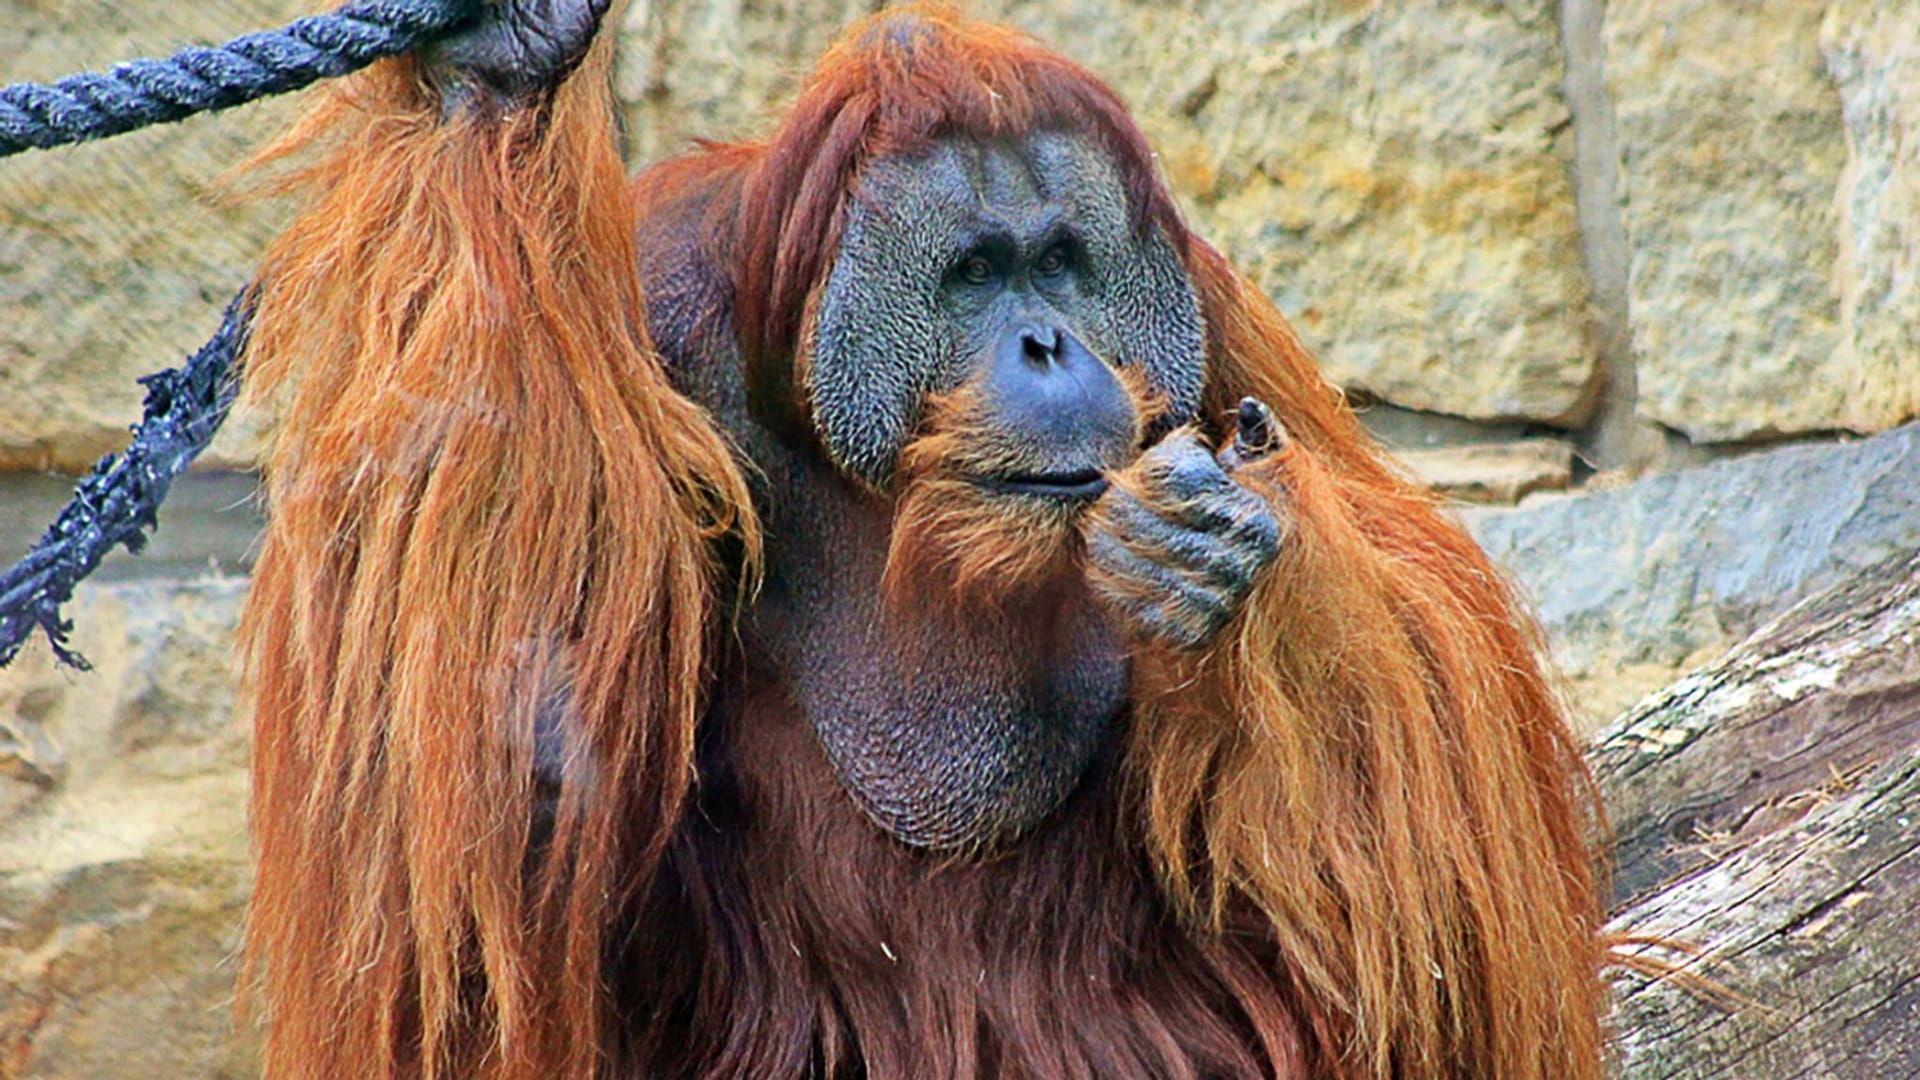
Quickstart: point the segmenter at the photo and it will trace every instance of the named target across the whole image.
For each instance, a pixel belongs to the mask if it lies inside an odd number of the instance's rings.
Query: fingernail
[[[1251,460],[1283,447],[1286,441],[1283,429],[1268,407],[1257,398],[1247,397],[1241,400],[1238,408],[1235,447],[1242,459]]]

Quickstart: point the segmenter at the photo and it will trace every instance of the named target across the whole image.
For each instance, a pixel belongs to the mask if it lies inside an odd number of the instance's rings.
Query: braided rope
[[[65,647],[72,624],[61,617],[60,607],[71,600],[74,588],[118,544],[137,554],[146,544],[146,531],[157,526],[157,511],[172,482],[208,444],[226,416],[238,386],[231,373],[247,339],[252,311],[250,287],[237,294],[227,307],[220,329],[179,369],[169,369],[140,378],[147,389],[143,417],[126,452],[117,460],[110,455],[101,459],[54,522],[24,558],[0,575],[0,668],[10,662],[36,627],[43,629],[58,661],[84,671],[89,666],[85,658]]]
[[[188,47],[165,59],[143,59],[117,65],[105,73],[83,73],[49,84],[19,83],[0,87],[0,156],[112,135],[299,88],[319,79],[345,74],[384,57],[404,53],[470,20],[483,0],[352,0],[331,12],[298,20],[277,30],[245,35],[216,48]],[[247,340],[252,314],[251,286],[230,301],[218,331],[181,367],[141,378],[147,389],[142,418],[124,455],[103,457],[27,555],[0,575],[0,668],[12,661],[36,628],[44,632],[58,662],[87,670],[86,658],[66,647],[72,624],[60,614],[76,587],[116,545],[140,552],[172,482],[212,440],[237,394],[236,366]]]
[[[404,53],[472,18],[480,0],[352,0],[331,12],[298,20],[277,30],[245,35],[216,48],[188,47],[166,58],[125,62],[104,73],[82,73],[48,85],[21,82],[0,88],[0,156],[107,136],[299,88],[316,80],[348,73],[383,57]],[[141,378],[147,389],[142,418],[124,455],[103,457],[27,555],[0,575],[0,668],[14,659],[36,627],[45,633],[57,661],[82,671],[90,667],[84,657],[66,647],[72,624],[60,614],[76,587],[116,545],[139,553],[173,481],[213,439],[237,393],[235,370],[246,343],[253,311],[250,286],[230,301],[218,331],[183,366]]]
[[[300,19],[279,29],[244,35],[217,47],[187,47],[165,59],[141,59],[118,64],[105,73],[81,73],[49,84],[17,83],[0,88],[0,158],[31,148],[45,148],[112,135],[296,89],[320,79],[345,74],[387,56],[403,53],[471,18],[478,0],[352,0],[333,11]]]

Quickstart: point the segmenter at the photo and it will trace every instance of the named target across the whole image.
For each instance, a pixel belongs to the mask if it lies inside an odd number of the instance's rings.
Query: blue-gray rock
[[[1669,680],[1679,667],[1730,645],[1791,604],[1899,552],[1920,549],[1920,424],[1911,424],[1858,442],[1790,447],[1517,509],[1468,511],[1464,516],[1476,538],[1530,599],[1584,712],[1596,721]]]

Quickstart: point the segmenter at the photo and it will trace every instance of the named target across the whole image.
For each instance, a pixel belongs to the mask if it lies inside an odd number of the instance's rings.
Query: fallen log
[[[1679,941],[1699,954],[1667,953],[1681,978],[1655,979],[1629,972],[1619,977],[1616,1022],[1622,1076],[1634,1079],[1920,1078],[1920,555],[1888,561],[1788,610],[1720,659],[1652,696],[1599,736],[1590,755],[1614,824],[1617,849],[1615,932]],[[1712,980],[1746,1001],[1736,1005],[1686,985],[1698,976]]]

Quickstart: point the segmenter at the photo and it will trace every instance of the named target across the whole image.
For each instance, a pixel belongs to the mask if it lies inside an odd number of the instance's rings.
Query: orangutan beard
[[[1049,585],[1080,573],[1085,553],[1081,522],[1098,500],[1063,501],[996,490],[981,479],[1019,471],[1023,455],[997,430],[974,385],[968,384],[948,393],[930,396],[920,435],[901,452],[898,486],[883,585],[888,604],[958,603],[972,610],[1004,608],[1012,600],[1046,591]],[[1158,400],[1137,368],[1115,370],[1135,407],[1137,448],[1147,418],[1156,414]]]

